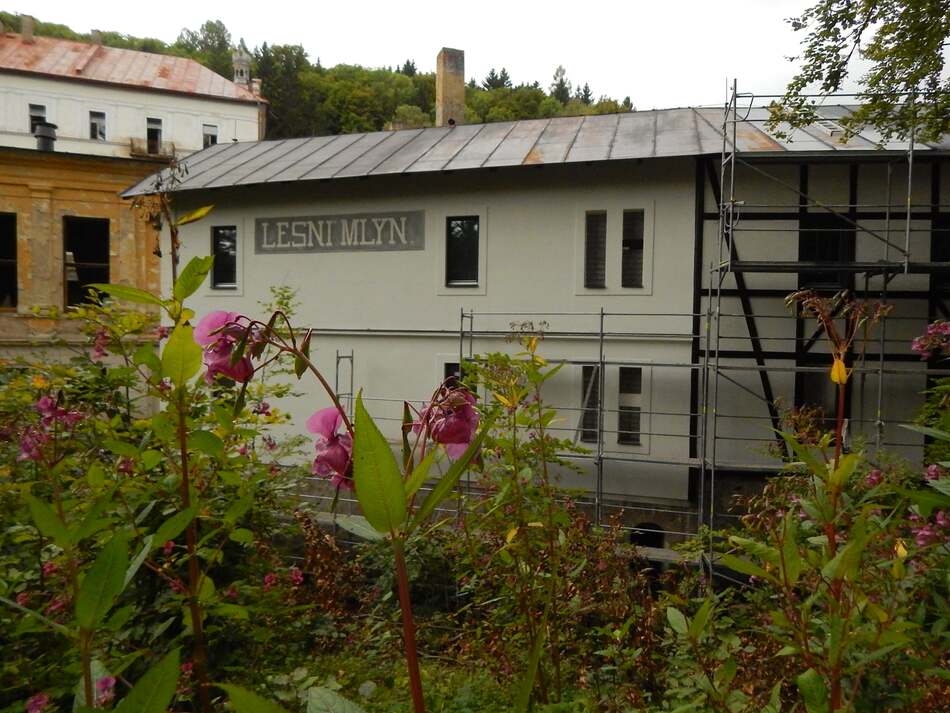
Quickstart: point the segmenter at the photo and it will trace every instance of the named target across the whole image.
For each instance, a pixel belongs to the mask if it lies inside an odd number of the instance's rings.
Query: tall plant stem
[[[203,713],[210,713],[211,709],[210,693],[208,685],[207,658],[201,607],[198,599],[201,578],[197,556],[197,546],[198,536],[196,519],[193,518],[186,528],[186,546],[188,555],[189,599],[189,608],[194,641],[193,646],[193,662],[198,688],[199,710]],[[183,386],[179,392],[178,405],[178,433],[181,467],[180,495],[182,503],[182,511],[191,507],[189,461],[188,457],[185,394]]]
[[[93,632],[87,629],[81,629],[79,635],[80,636],[79,645],[82,671],[85,705],[90,708],[96,708],[96,703],[94,696],[94,690],[92,668],[92,640]]]
[[[392,545],[395,561],[398,589],[403,625],[404,646],[409,677],[412,700],[415,713],[425,713],[425,706],[420,671],[418,662],[414,620],[412,614],[408,574],[406,566],[403,543],[401,539],[393,538]]]
[[[837,384],[837,410],[836,419],[835,442],[834,468],[837,469],[842,451],[842,437],[844,418],[846,384]]]

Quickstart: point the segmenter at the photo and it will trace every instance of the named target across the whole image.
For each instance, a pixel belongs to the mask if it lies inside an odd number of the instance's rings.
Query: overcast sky
[[[558,64],[564,65],[573,84],[588,82],[595,96],[630,97],[637,108],[643,109],[723,103],[727,78],[738,78],[740,90],[779,93],[794,71],[786,57],[797,53],[800,38],[784,20],[812,4],[809,0],[582,0],[578,2],[508,0],[383,2],[364,0],[357,2],[207,2],[164,0],[160,3],[114,2],[95,3],[55,0],[5,6],[8,11],[34,14],[39,20],[63,23],[82,33],[96,28],[174,41],[183,27],[196,29],[207,19],[222,19],[236,41],[243,37],[250,48],[262,44],[302,44],[313,62],[319,57],[324,66],[345,62],[378,68],[413,58],[420,71],[433,71],[438,50],[444,45],[466,51],[466,76],[482,79],[491,67],[506,67],[515,83],[538,80],[546,89]]]

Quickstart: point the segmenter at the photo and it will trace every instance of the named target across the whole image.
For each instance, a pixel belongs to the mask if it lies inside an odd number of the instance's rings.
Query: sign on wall
[[[425,246],[424,211],[398,211],[392,212],[292,217],[260,218],[255,220],[255,254],[280,253],[302,253],[411,250],[422,250]]]

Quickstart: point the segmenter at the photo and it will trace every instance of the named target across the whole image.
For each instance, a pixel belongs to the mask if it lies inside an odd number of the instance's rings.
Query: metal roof
[[[36,74],[59,79],[80,80],[119,85],[139,89],[149,89],[199,95],[232,101],[262,102],[262,98],[253,94],[249,88],[236,84],[191,59],[36,35],[30,43],[23,41],[22,36],[14,33],[0,33],[0,71]]]
[[[236,186],[400,174],[480,169],[507,166],[562,164],[719,154],[722,149],[723,109],[710,108],[681,108],[578,117],[565,117],[319,137],[224,144],[214,146],[183,159],[188,174],[174,190],[183,191]],[[765,131],[768,108],[751,108],[742,113],[736,127],[737,150],[744,153],[768,154],[895,151],[906,151],[907,143],[889,142],[881,147],[879,135],[868,129],[842,143],[843,129],[835,122],[851,111],[846,105],[820,106],[822,121],[805,129],[790,130],[791,139],[779,138]],[[156,177],[148,177],[122,194],[128,197],[153,192]],[[915,150],[949,150],[950,140],[937,144],[916,144]]]

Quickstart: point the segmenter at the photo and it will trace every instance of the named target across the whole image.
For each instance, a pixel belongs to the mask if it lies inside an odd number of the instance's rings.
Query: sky
[[[223,20],[236,42],[241,37],[250,48],[263,44],[301,44],[313,62],[318,58],[325,67],[344,62],[372,67],[392,66],[412,58],[420,71],[433,71],[438,50],[444,46],[465,50],[466,76],[481,80],[491,68],[506,67],[514,83],[539,81],[546,89],[557,66],[562,64],[574,86],[588,82],[595,96],[630,97],[637,109],[723,104],[728,80],[736,78],[740,90],[768,94],[780,93],[795,71],[787,57],[797,54],[801,38],[785,21],[813,3],[808,0],[584,0],[580,2],[496,0],[463,3],[422,1],[402,2],[367,0],[356,2],[205,2],[166,0],[156,4],[52,0],[4,6],[7,11],[31,14],[41,20],[65,24],[82,33],[96,28],[173,42],[183,28],[197,29],[206,19]]]

